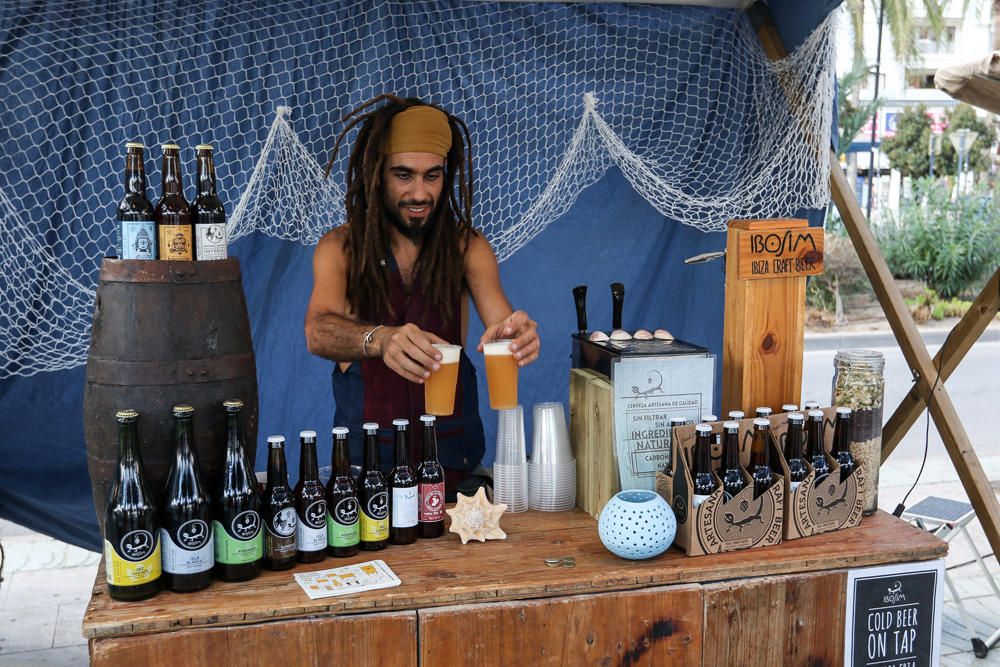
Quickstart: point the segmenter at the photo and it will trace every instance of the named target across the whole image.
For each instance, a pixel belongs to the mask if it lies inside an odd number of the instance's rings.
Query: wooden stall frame
[[[1000,553],[1000,506],[943,382],[982,332],[992,315],[1000,305],[997,273],[976,300],[977,305],[960,321],[939,353],[937,361],[932,359],[889,269],[836,155],[831,148],[830,155],[831,195],[897,341],[914,377],[913,398],[908,396],[887,425],[883,429],[882,461],[886,459],[922,410],[921,402],[927,405],[947,451],[980,521],[995,555]],[[765,51],[772,60],[782,59],[788,54],[766,5],[760,0],[746,10]]]

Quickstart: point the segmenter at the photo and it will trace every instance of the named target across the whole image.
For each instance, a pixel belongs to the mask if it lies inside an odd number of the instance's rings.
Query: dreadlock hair
[[[464,285],[464,255],[474,230],[471,223],[473,183],[471,148],[468,129],[463,121],[435,105],[426,103],[417,98],[402,98],[384,93],[364,103],[343,117],[344,128],[338,136],[324,176],[328,177],[344,138],[357,125],[360,129],[349,157],[346,181],[346,221],[349,227],[345,247],[348,259],[347,299],[353,311],[362,319],[378,322],[394,314],[390,303],[389,268],[380,262],[390,250],[389,224],[383,204],[382,177],[385,156],[383,151],[391,122],[395,115],[411,107],[422,105],[432,106],[446,114],[451,131],[452,144],[445,161],[442,194],[429,220],[414,271],[413,283],[442,314],[446,322],[459,313],[452,312]]]

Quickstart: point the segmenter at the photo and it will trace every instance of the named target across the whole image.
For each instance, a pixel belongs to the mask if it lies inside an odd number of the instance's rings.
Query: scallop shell
[[[664,329],[657,329],[652,336],[657,339],[671,341],[675,339],[671,333]]]
[[[650,340],[654,337],[649,331],[644,329],[639,329],[641,330],[637,330],[633,336],[637,340]]]
[[[629,340],[633,337],[629,333],[623,330],[619,329],[612,332],[611,337],[610,335],[611,340]]]
[[[594,331],[589,335],[589,340],[593,342],[603,342],[609,339],[608,335],[602,331]]]

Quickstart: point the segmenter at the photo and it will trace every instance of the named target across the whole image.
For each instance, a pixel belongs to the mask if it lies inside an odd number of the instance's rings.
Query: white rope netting
[[[347,156],[343,150],[328,180],[321,177],[344,112],[383,91],[428,99],[464,118],[472,134],[476,171],[475,220],[503,262],[568,210],[582,191],[615,165],[646,200],[666,217],[705,231],[722,231],[728,219],[786,215],[827,204],[834,73],[832,18],[823,24],[783,62],[770,63],[745,17],[736,11],[642,5],[586,5],[364,0],[317,5],[295,1],[193,2],[183,11],[152,15],[141,3],[101,4],[79,1],[0,12],[0,95],[6,102],[0,136],[0,378],[75,367],[85,362],[100,258],[115,251],[114,205],[121,196],[124,142],[144,140],[152,201],[159,195],[159,142],[181,142],[189,193],[195,143],[213,143],[221,195],[229,210],[231,242],[255,232],[310,245],[343,220],[343,177]]]

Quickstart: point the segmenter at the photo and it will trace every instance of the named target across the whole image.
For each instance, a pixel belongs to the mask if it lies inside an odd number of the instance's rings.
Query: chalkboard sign
[[[849,570],[848,577],[845,652],[846,664],[857,667],[931,667],[939,663],[941,627],[942,587],[944,572],[944,560]]]

